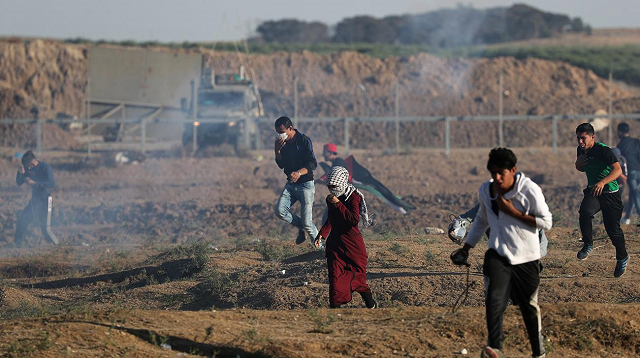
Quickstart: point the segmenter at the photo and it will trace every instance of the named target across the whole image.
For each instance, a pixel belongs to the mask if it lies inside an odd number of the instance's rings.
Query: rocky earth
[[[366,356],[461,357],[463,349],[475,357],[486,341],[481,268],[485,242],[472,252],[469,271],[450,265],[448,256],[457,246],[436,230],[447,227],[451,214],[460,214],[476,204],[478,186],[489,178],[485,168],[488,150],[476,148],[495,146],[497,129],[494,123],[454,121],[450,124],[454,149],[448,157],[441,149],[411,149],[444,146],[443,123],[402,123],[402,153],[390,152],[394,130],[391,125],[353,121],[351,129],[355,157],[392,191],[418,208],[408,215],[400,215],[366,192],[369,209],[378,216],[378,226],[363,229],[369,257],[368,278],[381,307],[378,311],[364,310],[358,296],[342,310],[328,310],[326,264],[322,252],[313,251],[308,244],[294,245],[295,230],[276,218],[272,209],[286,180],[267,149],[237,156],[189,157],[154,151],[140,164],[116,166],[109,152],[90,155],[71,151],[44,151],[42,159],[52,164],[57,183],[54,196],[53,229],[63,243],[56,248],[44,243],[35,225],[28,237],[31,248],[11,248],[16,217],[30,198],[27,189],[14,186],[16,163],[0,155],[0,311],[0,356],[132,356],[311,357]],[[326,56],[305,53],[241,56],[242,61],[261,87],[269,117],[292,112],[291,90],[293,74],[299,75],[302,116],[331,116],[392,115],[394,83],[400,82],[402,115],[495,114],[499,72],[504,75],[505,114],[583,113],[606,107],[608,84],[591,73],[561,63],[505,58],[489,60],[446,60],[427,55],[379,60],[349,52]],[[574,258],[580,246],[577,216],[585,174],[573,170],[575,121],[559,121],[559,153],[550,151],[551,121],[505,123],[505,139],[519,158],[518,168],[541,186],[554,217],[540,290],[546,346],[550,355],[573,357],[637,357],[640,353],[638,268],[633,264],[640,253],[640,227],[623,225],[632,262],[621,279],[613,279],[614,252],[597,215],[595,221],[597,247],[586,262]],[[46,118],[82,115],[86,77],[86,57],[83,47],[38,40],[0,43],[0,118]],[[510,358],[531,356],[518,308],[510,306],[505,315],[505,350]],[[34,146],[33,126],[0,126],[1,146]],[[323,141],[343,138],[343,125],[315,123],[299,127],[313,138],[318,154]],[[44,124],[45,148],[73,148],[73,136],[55,124]],[[236,54],[207,52],[209,62],[217,71],[234,70],[239,62]],[[640,102],[623,88],[613,88],[616,111],[635,112]],[[322,216],[326,188],[317,185],[314,217]],[[459,296],[462,308],[453,309]]]
[[[487,150],[454,150],[449,157],[436,149],[389,156],[382,151],[356,151],[355,156],[395,193],[419,208],[408,215],[400,215],[366,192],[369,210],[378,216],[378,226],[363,229],[368,255],[368,279],[381,308],[374,312],[366,309],[357,295],[344,309],[330,310],[327,303],[328,287],[324,254],[311,249],[309,243],[294,245],[295,230],[276,218],[272,210],[285,179],[273,161],[273,152],[263,151],[247,157],[178,158],[152,157],[137,165],[103,166],[96,153],[87,162],[82,154],[49,152],[42,156],[55,170],[53,229],[62,243],[57,248],[43,242],[35,224],[29,237],[31,248],[11,248],[16,217],[29,198],[29,192],[14,185],[15,164],[0,159],[0,289],[5,293],[0,303],[0,355],[9,357],[122,356],[319,357],[362,356],[459,357],[462,348],[475,357],[486,342],[482,264],[486,240],[471,251],[469,273],[449,263],[449,254],[458,246],[432,228],[446,228],[450,214],[462,213],[476,203],[477,187],[489,177],[484,167]],[[516,149],[519,169],[539,183],[553,213],[554,228],[547,233],[550,243],[540,288],[544,330],[548,352],[562,357],[634,357],[640,354],[639,271],[633,263],[640,253],[640,227],[623,225],[631,261],[626,275],[613,279],[614,251],[597,216],[595,221],[596,247],[586,262],[574,257],[580,246],[577,213],[585,177],[573,168],[575,148],[562,148],[556,156],[548,149]],[[510,306],[505,315],[505,351],[509,357],[530,357],[528,342],[518,308]],[[317,185],[314,217],[321,217],[327,188]],[[461,308],[453,310],[459,297]]]
[[[368,255],[368,279],[381,308],[374,312],[365,309],[359,296],[341,310],[328,309],[326,263],[323,253],[312,250],[309,243],[294,245],[295,230],[275,217],[273,209],[285,179],[269,150],[245,157],[174,158],[153,156],[137,165],[104,166],[96,153],[86,161],[82,152],[46,152],[42,159],[52,164],[55,174],[53,230],[62,242],[57,248],[43,242],[35,223],[28,238],[31,248],[11,248],[16,217],[29,198],[29,192],[14,185],[15,163],[0,159],[0,289],[5,293],[0,303],[0,355],[14,357],[101,356],[147,356],[296,357],[376,356],[459,357],[463,348],[475,357],[486,342],[482,264],[486,241],[481,241],[471,253],[469,273],[449,263],[449,254],[458,247],[436,229],[447,227],[450,214],[459,214],[475,204],[479,185],[490,177],[484,167],[488,150],[456,149],[448,156],[438,149],[389,156],[382,150],[358,150],[353,154],[393,191],[418,208],[407,216],[399,214],[365,191],[370,211],[378,216],[378,225],[363,229]],[[553,214],[554,228],[547,233],[550,243],[540,288],[544,329],[550,354],[568,357],[602,356],[634,357],[640,354],[640,288],[635,260],[640,252],[640,227],[623,225],[631,260],[627,273],[619,279],[613,277],[615,251],[596,216],[596,247],[586,262],[574,258],[580,246],[577,215],[585,175],[573,169],[575,149],[570,147],[553,154],[549,149],[516,149],[520,169],[540,185]],[[510,306],[505,315],[505,350],[508,357],[529,357],[530,350],[518,308]],[[317,185],[314,217],[321,217],[327,188]],[[459,297],[461,308],[453,310]]]
[[[510,57],[490,59],[447,59],[425,54],[410,57],[378,59],[354,52],[323,55],[307,52],[246,55],[200,49],[195,51],[205,54],[208,64],[218,72],[237,72],[241,63],[260,88],[267,117],[293,113],[293,78],[298,77],[300,102],[299,115],[306,117],[346,117],[395,116],[395,88],[398,83],[400,116],[459,116],[494,115],[498,114],[499,76],[503,75],[504,115],[586,114],[608,108],[608,83],[591,72],[562,63],[535,59],[518,60]],[[86,47],[42,40],[24,41],[0,42],[0,118],[28,118],[83,117],[87,80]],[[404,122],[402,142],[415,147],[441,147],[443,143],[443,123]],[[394,137],[392,124],[355,123],[353,130],[353,145],[362,148],[373,145],[390,147]],[[458,123],[452,142],[462,147],[485,146],[484,140],[494,144],[497,131],[494,124],[478,123]],[[0,126],[0,145],[28,147],[35,145],[33,125],[13,125],[12,127]],[[612,91],[614,113],[634,113],[640,109],[637,97],[626,89],[614,85]],[[43,133],[56,133],[44,144],[49,148],[70,148],[79,146],[54,125],[46,125]],[[343,137],[343,125],[310,124],[308,131],[317,131],[317,138],[335,140]],[[550,136],[549,126],[543,126],[544,130],[534,136],[532,145],[537,145]],[[511,124],[525,133],[531,133],[539,124],[525,125]],[[513,133],[514,142],[509,144],[526,146],[517,133]],[[270,138],[271,126],[263,128],[264,138]]]

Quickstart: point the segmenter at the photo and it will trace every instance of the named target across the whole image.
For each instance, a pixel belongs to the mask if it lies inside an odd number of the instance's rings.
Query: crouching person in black
[[[52,198],[50,194],[50,189],[54,187],[55,183],[51,166],[44,162],[38,161],[32,151],[27,151],[23,156],[21,160],[22,164],[18,170],[16,177],[16,182],[18,186],[25,184],[31,187],[31,199],[23,210],[19,216],[16,228],[14,246],[19,247],[24,247],[28,246],[25,240],[25,235],[29,224],[35,219],[40,226],[43,234],[46,239],[54,244],[58,244],[58,240],[52,232],[50,228],[52,207]]]

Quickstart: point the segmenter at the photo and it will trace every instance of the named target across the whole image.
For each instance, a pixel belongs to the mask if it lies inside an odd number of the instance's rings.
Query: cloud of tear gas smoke
[[[475,9],[471,6],[458,5],[455,9],[443,9],[418,15],[408,16],[408,24],[399,30],[399,38],[401,43],[427,44],[436,48],[448,48],[464,46],[479,45],[546,37],[565,31],[583,31],[580,18],[572,19],[565,15],[544,12],[524,4],[516,4],[509,7],[498,7],[486,9]]]

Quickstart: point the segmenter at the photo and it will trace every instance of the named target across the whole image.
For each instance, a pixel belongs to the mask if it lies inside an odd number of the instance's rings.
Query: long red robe
[[[366,267],[368,258],[363,238],[358,227],[360,219],[360,207],[361,197],[355,192],[350,195],[348,200],[328,205],[328,217],[319,233],[326,238],[326,255],[329,274],[329,287],[330,303],[333,308],[351,301],[352,292],[372,292],[366,281]]]

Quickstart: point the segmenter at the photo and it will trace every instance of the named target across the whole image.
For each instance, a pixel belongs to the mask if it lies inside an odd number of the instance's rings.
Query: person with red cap
[[[338,156],[338,151],[337,146],[333,143],[326,143],[323,147],[323,157],[327,162],[331,162],[331,167],[342,166],[340,167],[348,168],[347,164],[345,160]]]
[[[351,155],[344,159],[338,156],[338,151],[337,146],[333,143],[326,143],[323,147],[323,157],[326,162],[320,163],[320,165],[326,173],[323,177],[318,180],[319,183],[326,183],[327,174],[331,172],[331,169],[338,166],[346,168],[349,173],[349,183],[353,184],[356,188],[367,191],[373,194],[397,211],[403,214],[407,214],[411,211],[416,209],[416,207],[395,195],[385,186],[372,176],[368,169],[364,167]],[[330,166],[327,162],[332,164]]]

